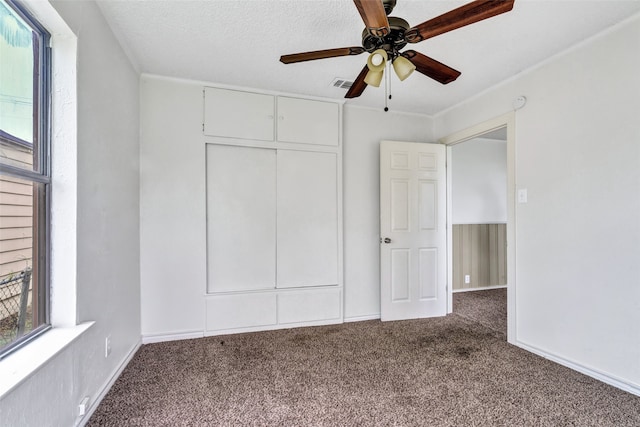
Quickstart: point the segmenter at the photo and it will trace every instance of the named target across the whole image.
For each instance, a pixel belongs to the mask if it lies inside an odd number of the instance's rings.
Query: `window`
[[[51,187],[49,122],[50,64],[49,34],[15,0],[0,0],[0,358],[46,329],[49,323],[49,211]]]

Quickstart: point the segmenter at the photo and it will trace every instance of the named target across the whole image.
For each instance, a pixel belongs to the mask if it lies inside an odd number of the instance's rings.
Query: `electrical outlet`
[[[111,335],[108,335],[105,339],[105,358],[109,356],[111,353]]]
[[[470,275],[465,275],[464,278],[464,283],[466,284],[470,284]]]
[[[78,415],[79,417],[83,417],[87,412],[89,404],[89,396],[85,396],[82,400],[78,406]]]

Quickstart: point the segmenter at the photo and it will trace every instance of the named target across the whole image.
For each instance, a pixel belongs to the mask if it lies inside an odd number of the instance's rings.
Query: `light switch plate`
[[[518,192],[518,203],[527,203],[528,199],[527,189],[519,189]]]

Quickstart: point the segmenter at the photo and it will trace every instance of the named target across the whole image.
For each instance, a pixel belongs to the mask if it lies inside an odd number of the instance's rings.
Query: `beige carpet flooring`
[[[392,322],[368,321],[338,325],[232,335],[145,345],[137,353],[92,416],[88,426],[490,426],[640,426],[640,398],[612,387],[508,344],[496,325],[485,326],[469,314],[475,311],[477,317],[488,308],[464,311],[462,304],[456,314],[441,318]]]
[[[453,313],[475,323],[478,323],[500,334],[506,340],[507,328],[507,288],[494,289],[475,291],[459,292],[453,294]]]

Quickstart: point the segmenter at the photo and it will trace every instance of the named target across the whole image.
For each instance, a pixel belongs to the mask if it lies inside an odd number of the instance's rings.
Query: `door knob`
[[[384,243],[388,244],[391,243],[391,239],[387,237],[385,238],[384,239]]]

